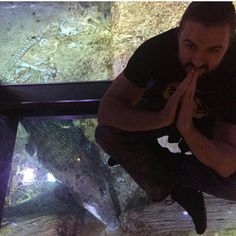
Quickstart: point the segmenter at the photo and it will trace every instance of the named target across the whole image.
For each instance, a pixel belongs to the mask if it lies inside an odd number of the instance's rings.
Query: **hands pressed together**
[[[199,72],[195,70],[192,70],[180,84],[177,88],[176,90],[167,102],[163,110],[161,111],[163,119],[166,125],[167,126],[175,122],[178,129],[183,136],[188,135],[193,127],[192,119],[193,115],[194,107],[194,96],[196,88],[197,79],[199,74]]]

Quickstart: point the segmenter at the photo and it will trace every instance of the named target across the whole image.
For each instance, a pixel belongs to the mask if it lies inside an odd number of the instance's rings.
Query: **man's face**
[[[200,74],[201,75],[216,68],[222,60],[224,55],[227,50],[229,44],[230,34],[230,29],[229,25],[216,26],[212,27],[206,27],[199,23],[195,21],[186,21],[183,25],[181,30],[179,33],[179,58],[182,65],[187,73],[193,69],[198,69]]]

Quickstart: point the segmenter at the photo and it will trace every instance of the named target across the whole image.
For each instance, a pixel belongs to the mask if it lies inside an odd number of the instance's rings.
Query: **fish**
[[[96,144],[88,139],[81,128],[76,125],[71,121],[65,121],[41,120],[35,119],[37,120],[22,120],[21,123],[29,135],[26,149],[31,155],[35,155],[42,165],[58,180],[71,189],[72,193],[76,198],[78,195],[79,200],[78,202],[82,203],[84,208],[86,209],[94,216],[108,227],[108,229],[115,230],[119,228],[120,226],[119,216],[121,212],[118,198],[113,187],[112,177],[109,169],[102,160],[100,149]]]

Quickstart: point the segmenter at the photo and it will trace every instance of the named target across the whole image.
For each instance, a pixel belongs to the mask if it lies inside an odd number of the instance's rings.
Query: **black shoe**
[[[119,165],[119,163],[117,163],[111,156],[108,161],[108,165],[111,167],[116,166],[114,165]]]
[[[206,211],[203,193],[195,190],[178,186],[179,187],[175,187],[174,191],[171,194],[171,198],[182,206],[188,213],[192,218],[193,222],[195,226],[195,229],[198,234],[202,234],[205,232],[207,225],[207,220]]]
[[[173,188],[171,187],[169,187],[165,185],[160,185],[156,186],[149,191],[146,191],[148,197],[150,201],[155,202],[160,202],[162,201],[172,192]]]

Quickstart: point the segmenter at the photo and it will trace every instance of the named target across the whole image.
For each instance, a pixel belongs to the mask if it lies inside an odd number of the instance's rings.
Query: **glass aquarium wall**
[[[88,81],[111,80],[123,70],[129,58],[137,47],[147,39],[157,34],[174,27],[177,25],[184,10],[189,2],[0,2],[0,79],[1,83],[8,84],[50,83]]]
[[[19,124],[10,177],[9,187],[6,199],[0,236],[9,236],[48,236],[142,236],[146,235],[161,236],[197,236],[191,218],[185,210],[176,203],[168,205],[164,201],[156,203],[151,202],[146,194],[134,181],[120,165],[110,166],[108,161],[110,157],[101,150],[95,141],[94,134],[97,123],[96,119],[64,120],[41,119],[31,120],[26,119]],[[208,225],[207,232],[203,235],[212,236],[235,236],[236,220],[236,206],[235,202],[224,200],[205,194],[208,219]],[[166,200],[170,200],[169,196]]]
[[[86,236],[91,235],[99,235],[105,226],[111,233],[120,226],[118,215],[124,210],[128,200],[137,188],[136,183],[120,168],[116,168],[112,169],[107,166],[108,156],[99,147],[95,142],[94,133],[98,122],[94,119],[72,120],[65,121],[61,120],[36,119],[23,121],[19,124],[11,171],[10,176],[9,187],[6,199],[3,217],[2,228],[0,235],[8,236],[19,235],[29,236],[34,234],[55,236],[60,235],[71,236],[82,235]]]

